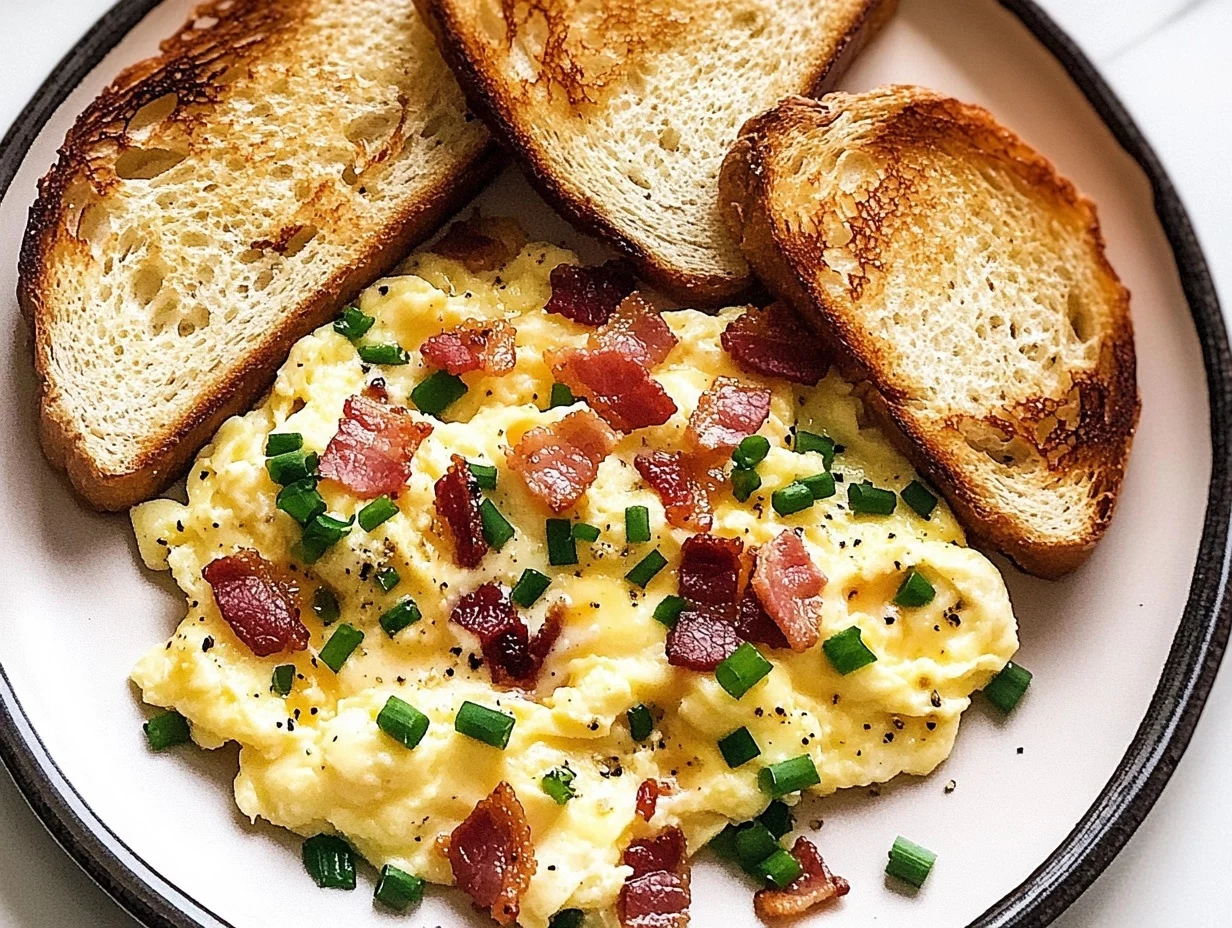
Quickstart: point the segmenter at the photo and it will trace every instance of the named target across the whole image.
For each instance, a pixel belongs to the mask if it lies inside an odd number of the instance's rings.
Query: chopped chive
[[[909,571],[899,587],[893,602],[900,607],[912,608],[919,607],[929,604],[935,597],[935,588],[914,566]]]
[[[831,470],[836,450],[835,442],[828,437],[807,431],[799,430],[796,434],[794,450],[798,453],[816,452],[822,454],[825,470]]]
[[[638,544],[650,541],[651,535],[649,509],[645,505],[628,506],[625,510],[625,526],[626,542],[630,544]]]
[[[284,486],[304,480],[314,473],[320,459],[315,452],[300,450],[288,452],[267,459],[266,468],[269,475],[275,483]]]
[[[398,507],[388,495],[377,498],[360,509],[357,519],[359,524],[364,531],[370,532],[383,523],[399,513]]]
[[[794,828],[795,822],[791,808],[779,800],[773,800],[761,814],[757,817],[757,821],[764,825],[776,838],[780,839]]]
[[[267,437],[264,454],[267,458],[280,456],[280,455],[300,450],[303,445],[303,436],[299,433],[270,433]]]
[[[717,681],[724,690],[735,699],[739,700],[757,683],[771,671],[772,665],[753,644],[746,642],[717,666],[715,672]]]
[[[361,360],[368,364],[390,366],[399,366],[408,364],[410,360],[410,354],[399,345],[392,343],[357,346],[357,351]]]
[[[284,664],[274,668],[271,679],[271,689],[277,695],[285,697],[291,693],[295,674],[295,666],[291,664]]]
[[[862,642],[861,631],[858,626],[851,626],[827,639],[822,645],[824,653],[835,670],[842,675],[846,675],[875,662],[878,657]]]
[[[631,735],[635,741],[642,742],[648,739],[653,731],[654,723],[650,709],[644,704],[639,704],[627,710],[627,719]]]
[[[747,869],[753,869],[779,848],[777,840],[765,826],[754,822],[746,824],[739,829],[735,837],[735,848],[738,860]]]
[[[428,717],[403,700],[395,696],[390,696],[375,720],[379,728],[388,735],[409,749],[415,748],[423,738],[429,726]]]
[[[576,775],[567,765],[551,769],[541,780],[541,787],[544,793],[554,800],[558,805],[563,806],[571,799],[576,797],[577,793],[573,790],[572,785]]]
[[[734,769],[753,759],[761,754],[760,748],[747,728],[743,726],[718,741],[718,746],[723,757],[729,767]]]
[[[571,523],[568,519],[548,518],[546,522],[546,535],[549,564],[553,566],[566,566],[578,564],[576,542],[573,536]]]
[[[170,710],[150,718],[144,723],[143,728],[150,748],[155,751],[161,751],[190,741],[190,728],[187,719],[177,711]]]
[[[344,623],[337,627],[318,655],[320,661],[336,673],[340,672],[341,667],[364,639],[364,633],[348,624]]]
[[[760,771],[758,781],[762,791],[777,799],[820,783],[820,777],[811,757],[806,754],[765,767]]]
[[[657,548],[639,561],[625,576],[629,582],[644,589],[662,569],[669,563]]]
[[[852,483],[848,485],[848,505],[852,512],[857,514],[888,515],[895,511],[897,500],[896,494],[891,491],[875,487],[871,483],[865,482],[860,484]]]
[[[382,869],[374,893],[374,899],[387,907],[399,912],[404,911],[411,906],[421,902],[424,894],[425,882],[423,878],[413,875],[387,864]]]
[[[485,499],[480,505],[479,510],[481,519],[483,536],[490,547],[498,551],[515,535],[515,530],[491,500]]]
[[[550,919],[548,928],[582,928],[585,920],[585,914],[583,910],[574,908],[559,911]]]
[[[303,862],[310,875],[319,887],[351,890],[355,888],[356,882],[354,851],[346,841],[335,835],[319,834],[305,840],[302,846],[302,856]]]
[[[312,608],[325,627],[333,624],[340,617],[340,608],[336,595],[327,587],[321,586],[314,592],[312,604]]]
[[[889,854],[889,859],[885,872],[913,886],[919,888],[928,876],[937,858],[937,854],[900,836],[895,839]]]
[[[1014,709],[1030,685],[1033,676],[1030,671],[1011,661],[997,674],[983,690],[985,697],[1004,713],[1008,713]]]
[[[797,482],[807,487],[810,491],[814,500],[826,499],[835,495],[836,491],[836,484],[834,475],[827,471],[820,474],[799,478]]]
[[[781,848],[777,849],[757,866],[757,874],[779,889],[784,889],[800,877],[803,873],[803,868],[797,859],[789,852]]]
[[[495,466],[467,461],[471,473],[480,488],[491,491],[495,490],[497,486],[498,471]]]
[[[450,405],[463,397],[469,391],[466,385],[460,378],[440,369],[419,383],[411,392],[411,400],[419,410],[429,415],[438,416]]]
[[[324,514],[327,507],[323,498],[317,489],[315,478],[309,477],[281,487],[276,497],[276,507],[296,520],[301,526],[306,525],[318,516]]]
[[[314,564],[330,547],[336,543],[350,531],[353,517],[343,521],[328,515],[322,514],[317,516],[305,526],[300,541],[292,548],[292,553],[306,565]]]
[[[551,578],[531,568],[526,568],[512,590],[511,595],[513,602],[525,608],[531,607],[550,586]]]
[[[395,588],[400,583],[401,577],[398,571],[392,567],[388,567],[380,570],[375,574],[375,580],[378,585],[383,591],[388,592]]]
[[[741,828],[737,825],[729,824],[706,845],[721,859],[729,861],[738,861],[736,842]]]
[[[419,621],[422,617],[421,611],[414,600],[409,596],[404,596],[380,616],[379,624],[389,637],[393,637],[403,629]]]
[[[762,485],[762,479],[756,470],[742,467],[736,467],[731,470],[730,479],[733,495],[739,502],[746,502]]]
[[[653,618],[670,629],[675,627],[681,614],[687,607],[687,602],[684,598],[677,595],[667,595],[655,608]]]
[[[569,386],[562,383],[557,382],[552,385],[550,394],[549,409],[572,405],[577,401]]]
[[[918,480],[912,480],[899,494],[910,508],[925,520],[929,520],[938,502],[937,496],[931,492]]]
[[[772,492],[772,505],[776,513],[781,516],[785,516],[797,513],[811,507],[814,502],[813,492],[809,487],[799,482],[795,482]]]
[[[601,531],[598,527],[588,523],[579,522],[572,525],[572,532],[575,539],[588,543],[593,543],[597,541],[601,535]]]
[[[340,316],[334,321],[334,330],[354,343],[369,331],[375,323],[375,318],[365,314],[355,307],[350,306],[345,308]]]
[[[737,467],[748,469],[754,468],[758,464],[766,457],[770,448],[770,441],[762,435],[750,435],[742,440],[732,453],[732,459]]]
[[[455,730],[459,733],[489,745],[503,750],[507,745],[516,720],[513,716],[466,700],[459,709],[455,718]]]

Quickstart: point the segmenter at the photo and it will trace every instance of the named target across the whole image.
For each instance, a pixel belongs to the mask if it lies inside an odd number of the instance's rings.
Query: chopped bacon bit
[[[724,615],[717,615],[702,611],[686,610],[680,616],[675,626],[668,632],[665,646],[669,664],[701,672],[712,672],[721,662],[732,654],[743,642],[730,618]]]
[[[738,599],[743,543],[739,538],[723,538],[708,534],[690,536],[683,544],[678,574],[679,594],[694,606],[710,614],[733,614]]]
[[[794,652],[806,650],[818,641],[822,606],[820,594],[828,579],[814,564],[798,535],[792,531],[785,531],[759,550],[757,566],[751,584],[766,611],[778,626]]]
[[[765,610],[751,583],[746,587],[737,607],[736,628],[741,637],[750,642],[763,644],[776,649],[785,649],[789,647],[788,641],[779,627]]]
[[[517,254],[503,240],[483,233],[476,222],[463,220],[453,223],[442,238],[433,246],[432,251],[440,256],[460,262],[472,273],[491,271],[501,267]]]
[[[514,925],[520,912],[520,900],[537,868],[530,828],[523,808],[511,786],[502,780],[488,797],[479,802],[472,813],[451,832],[446,852],[456,885],[470,896],[477,908],[487,910],[501,926]]]
[[[498,685],[533,689],[541,665],[561,632],[562,620],[559,609],[550,609],[543,625],[532,639],[527,625],[514,606],[505,587],[494,581],[482,585],[459,601],[451,613],[451,620],[478,637],[494,683]]]
[[[451,457],[452,464],[435,485],[435,509],[449,527],[453,539],[455,559],[459,566],[469,569],[477,567],[489,548],[484,536],[480,506],[482,502],[481,490],[466,461],[462,456],[456,454]]]
[[[322,477],[336,480],[361,499],[369,499],[398,492],[405,484],[411,473],[411,461],[420,444],[433,430],[430,424],[415,420],[405,407],[390,407],[358,394],[346,400],[338,431],[330,441],[320,459],[319,472]]]
[[[824,377],[830,366],[830,354],[825,345],[794,311],[785,304],[777,302],[762,310],[749,309],[730,323],[721,337],[722,346],[743,370],[759,375],[780,377],[796,383],[815,385]]]
[[[309,632],[300,619],[298,603],[290,584],[278,575],[274,567],[255,550],[243,549],[235,554],[213,560],[202,569],[202,576],[210,586],[222,617],[240,640],[259,658],[285,651],[302,651],[308,646]]]
[[[770,412],[771,393],[769,389],[749,386],[734,378],[719,377],[699,399],[698,404],[689,419],[688,438],[695,447],[705,451],[731,451],[745,438],[757,432],[766,420]]]
[[[573,393],[582,398],[614,428],[624,432],[663,424],[677,411],[676,404],[662,387],[641,364],[613,348],[593,349],[567,349],[551,353],[549,358],[555,378],[570,387]]]
[[[769,888],[759,890],[754,897],[754,907],[757,915],[762,919],[796,916],[804,914],[833,899],[846,895],[850,890],[850,885],[846,880],[831,873],[816,848],[808,838],[799,836],[792,849],[792,854],[802,866],[804,873],[786,888],[781,890]]]
[[[638,839],[631,842],[623,854],[623,864],[632,868],[634,877],[660,870],[665,871],[677,871],[686,860],[686,843],[684,835],[678,826],[670,826],[651,838]]]
[[[599,466],[614,447],[617,437],[607,425],[589,409],[573,411],[557,422],[529,430],[507,455],[507,463],[512,470],[520,475],[531,492],[557,513],[575,506],[596,478]]]
[[[590,338],[590,348],[611,348],[648,369],[662,363],[678,343],[678,339],[657,310],[648,304],[638,293],[634,292],[624,299],[604,325]]]
[[[713,517],[709,500],[705,492],[688,468],[683,454],[656,451],[636,456],[634,463],[637,470],[659,497],[664,507],[668,522],[675,527],[705,532],[713,526]]]
[[[690,902],[690,884],[684,836],[680,829],[672,826],[655,837],[632,842],[624,853],[623,862],[634,870],[622,887],[617,904],[618,917],[623,928],[684,928],[688,923],[688,909]]]
[[[547,656],[558,639],[563,629],[563,617],[565,609],[562,603],[556,602],[551,605],[546,613],[544,622],[530,641],[530,652],[537,670]]]
[[[597,267],[587,267],[565,264],[557,265],[550,273],[551,296],[545,307],[546,312],[560,314],[573,321],[584,325],[597,326],[605,323],[620,303],[637,288],[631,267],[624,261],[614,260]]]
[[[506,322],[499,320],[468,320],[427,339],[420,347],[421,354],[430,365],[456,375],[478,370],[497,376],[503,375],[514,369],[516,362],[516,330]]]
[[[648,822],[653,818],[656,811],[658,798],[665,792],[658,780],[651,778],[643,781],[639,786],[636,793],[636,812],[643,820]]]
[[[363,389],[362,394],[365,398],[382,403],[388,402],[389,396],[386,383],[385,378],[377,377],[368,383]]]

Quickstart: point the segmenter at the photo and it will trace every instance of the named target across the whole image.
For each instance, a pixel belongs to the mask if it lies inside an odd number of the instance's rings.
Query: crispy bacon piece
[[[708,534],[690,536],[683,544],[678,575],[679,593],[696,609],[712,614],[733,615],[738,600],[743,542],[737,538],[723,538]]]
[[[368,399],[382,403],[388,402],[389,396],[386,381],[381,377],[375,377],[364,388],[361,395]]]
[[[690,416],[687,437],[694,447],[707,452],[731,451],[745,438],[757,432],[768,418],[772,393],[769,389],[750,386],[734,378],[718,377],[707,391],[702,394],[694,411]]]
[[[796,383],[815,385],[824,377],[830,366],[830,354],[825,345],[794,311],[785,304],[777,302],[761,310],[749,309],[730,323],[721,337],[722,346],[743,370],[759,375],[780,377]]]
[[[658,780],[651,778],[643,781],[639,786],[636,793],[636,812],[643,820],[648,822],[653,818],[657,808],[657,802],[660,796],[666,792]]]
[[[557,513],[575,506],[596,479],[599,466],[615,446],[617,437],[604,421],[587,408],[572,412],[557,422],[529,430],[507,455],[507,463],[512,470],[520,475],[531,492]]]
[[[300,619],[299,607],[290,585],[278,575],[274,567],[255,550],[243,549],[233,555],[215,559],[203,568],[202,576],[210,586],[222,617],[240,640],[259,658],[286,651],[302,651],[308,646],[309,632]]]
[[[484,536],[480,506],[482,502],[481,490],[466,461],[462,456],[456,454],[451,457],[452,464],[434,486],[436,511],[449,527],[453,539],[455,559],[459,566],[469,569],[477,567],[489,548]]]
[[[737,606],[736,621],[737,631],[744,640],[755,643],[760,643],[776,649],[785,649],[789,647],[788,641],[779,627],[765,610],[751,583],[746,588]]]
[[[657,870],[676,871],[683,865],[686,859],[686,840],[679,826],[670,826],[651,838],[638,839],[630,842],[623,855],[623,863],[632,868],[634,878]]]
[[[679,828],[674,826],[666,829],[653,838],[637,840],[631,843],[624,853],[623,862],[634,871],[622,887],[617,904],[618,917],[623,928],[684,928],[688,923],[688,909],[690,902],[690,885],[684,836]]]
[[[590,348],[611,348],[649,369],[663,362],[677,344],[678,340],[659,312],[647,303],[638,293],[634,292],[624,299],[605,323],[590,339]]]
[[[495,581],[484,584],[460,599],[451,613],[451,620],[478,637],[494,683],[498,685],[533,689],[541,665],[558,637],[562,628],[561,609],[550,609],[543,625],[532,639],[528,626],[513,604],[505,587]]]
[[[669,664],[701,672],[711,672],[744,642],[728,615],[718,615],[703,611],[686,610],[680,616],[675,626],[668,632],[665,647]]]
[[[845,879],[833,875],[811,841],[805,837],[798,837],[791,851],[805,872],[786,888],[781,890],[769,888],[759,890],[754,897],[755,912],[760,918],[767,919],[802,915],[831,900],[846,895],[850,890],[850,885]]]
[[[515,256],[516,252],[501,239],[483,233],[476,222],[463,220],[453,223],[442,238],[433,246],[432,251],[440,256],[461,262],[472,274],[499,269]]]
[[[474,320],[466,321],[429,338],[421,345],[420,352],[428,364],[454,375],[480,370],[499,377],[514,369],[516,362],[516,330],[503,320]]]
[[[637,288],[631,267],[624,261],[614,260],[599,266],[591,267],[563,264],[556,266],[550,273],[551,296],[545,307],[546,312],[560,314],[573,321],[587,326],[597,326],[605,323],[620,303]]]
[[[664,389],[641,364],[613,348],[566,349],[550,353],[549,360],[553,373],[557,380],[569,386],[573,393],[582,398],[615,429],[626,432],[663,424],[676,412],[677,406]]]
[[[433,430],[431,424],[413,419],[408,409],[401,407],[390,407],[360,394],[346,399],[338,431],[330,441],[320,459],[319,472],[322,477],[336,480],[362,500],[399,492],[411,474],[411,461],[420,444]]]
[[[800,538],[795,532],[787,530],[760,549],[751,584],[765,610],[778,626],[792,649],[797,652],[806,650],[818,641],[822,604],[820,594],[827,580],[811,559]]]
[[[511,786],[502,780],[488,797],[479,802],[472,813],[451,832],[446,852],[456,885],[469,895],[478,909],[487,909],[500,926],[516,924],[520,909],[520,900],[537,868],[530,828],[523,808]]]
[[[655,451],[636,456],[634,463],[637,470],[659,497],[664,507],[668,522],[675,527],[704,532],[709,531],[713,524],[713,516],[709,500],[701,485],[692,474],[683,454]]]

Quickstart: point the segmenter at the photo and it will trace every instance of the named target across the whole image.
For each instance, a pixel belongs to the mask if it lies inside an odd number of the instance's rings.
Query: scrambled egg
[[[438,883],[452,882],[448,863],[435,847],[502,779],[513,785],[532,826],[538,867],[521,904],[521,924],[539,928],[566,906],[611,911],[626,873],[619,856],[632,835],[677,823],[695,852],[728,822],[753,818],[768,802],[756,783],[760,766],[808,753],[821,775],[817,794],[931,771],[949,754],[970,693],[988,683],[1017,649],[1016,628],[1003,579],[982,555],[964,546],[963,534],[943,502],[926,522],[901,502],[893,516],[856,516],[847,510],[845,488],[800,514],[779,518],[769,503],[773,490],[823,469],[819,454],[795,454],[786,444],[792,425],[830,436],[844,447],[833,466],[843,479],[901,490],[915,474],[880,432],[864,425],[859,392],[833,372],[814,389],[774,380],[761,489],[744,504],[725,492],[716,504],[714,533],[764,545],[786,527],[801,528],[807,549],[826,576],[822,639],[856,624],[878,661],[844,677],[833,671],[819,645],[802,654],[762,649],[775,665],[768,677],[737,702],[710,675],[669,667],[664,654],[665,628],[651,616],[663,596],[676,592],[674,570],[663,570],[643,593],[623,579],[628,568],[657,545],[674,568],[687,533],[666,525],[661,504],[631,464],[640,449],[681,449],[688,416],[716,375],[760,382],[737,368],[720,346],[720,335],[738,308],[713,316],[687,309],[663,314],[680,343],[654,373],[680,409],[665,425],[623,436],[574,515],[604,532],[596,544],[580,544],[578,567],[548,567],[542,507],[504,466],[504,450],[530,428],[562,417],[570,408],[546,409],[553,377],[542,357],[548,348],[584,344],[589,330],[542,309],[550,294],[550,269],[576,257],[551,245],[532,244],[498,273],[471,274],[461,264],[425,252],[363,294],[359,306],[377,320],[367,342],[396,341],[413,353],[410,365],[365,370],[352,343],[327,325],[296,344],[268,396],[254,411],[225,423],[189,473],[186,504],[160,499],[133,510],[142,557],[152,569],[171,569],[191,607],[172,639],[144,656],[131,675],[150,704],[174,708],[190,720],[194,741],[208,749],[233,740],[242,746],[234,794],[243,812],[306,835],[337,830],[377,867],[389,863]],[[517,327],[517,367],[505,377],[466,374],[469,388],[418,451],[396,515],[369,534],[357,526],[300,580],[306,604],[318,582],[336,591],[344,620],[367,634],[337,675],[312,657],[332,632],[306,607],[303,614],[312,636],[309,651],[258,659],[224,624],[200,572],[212,559],[249,547],[284,565],[301,530],[276,504],[262,449],[269,432],[300,432],[307,448],[322,451],[337,429],[344,401],[377,375],[385,379],[391,402],[402,404],[426,372],[414,348],[443,328],[477,317],[502,318]],[[527,566],[550,575],[552,586],[527,615],[533,632],[556,601],[565,603],[564,631],[545,662],[537,695],[494,689],[474,639],[448,620],[453,602],[488,579],[513,584]],[[434,518],[433,487],[456,453],[501,467],[498,487],[490,496],[518,533],[472,572],[455,567],[448,531]],[[455,733],[453,718],[465,699],[503,710],[518,720],[504,751]],[[392,693],[412,704],[432,720],[424,741],[410,751],[378,729],[375,718]],[[931,605],[909,610],[892,605],[899,583],[912,565],[926,573],[938,590]],[[743,724],[763,749],[757,761],[729,770],[715,742]],[[381,612],[409,593],[422,609],[424,619],[390,639],[376,623]],[[648,827],[635,818],[635,791],[647,777],[675,782]],[[625,546],[623,511],[636,503],[650,508],[653,537],[649,544]],[[545,772],[568,763],[578,797],[560,807],[540,789]],[[632,740],[625,712],[641,702],[662,712],[647,743]],[[364,504],[328,480],[320,485],[332,514],[351,517]],[[271,669],[290,660],[298,670],[292,694],[284,699],[271,691]],[[403,579],[387,594],[374,581],[374,572],[391,565]]]

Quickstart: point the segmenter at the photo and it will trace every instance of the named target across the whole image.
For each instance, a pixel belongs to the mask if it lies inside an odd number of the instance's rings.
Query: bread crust
[[[919,97],[920,105],[937,108],[1011,161],[1031,184],[1045,190],[1084,217],[1090,252],[1106,287],[1115,323],[1103,335],[1098,363],[1090,385],[1107,398],[1104,416],[1088,419],[1085,413],[1073,433],[1077,457],[1064,457],[1065,466],[1091,467],[1098,472],[1098,494],[1083,530],[1070,539],[1033,535],[1021,521],[997,506],[985,489],[970,480],[958,460],[905,409],[906,391],[878,361],[879,349],[848,323],[840,306],[832,306],[809,271],[817,259],[784,233],[771,206],[770,190],[776,179],[769,155],[776,140],[804,120],[809,131],[824,129],[841,111],[822,102],[795,97],[748,121],[724,163],[720,181],[723,213],[751,265],[773,293],[796,306],[827,340],[841,347],[839,362],[847,376],[872,385],[867,404],[892,439],[919,470],[931,479],[978,542],[1002,552],[1026,572],[1051,580],[1079,567],[1089,556],[1110,523],[1123,478],[1140,409],[1129,295],[1107,260],[1095,206],[1058,173],[1052,163],[995,120],[987,110],[916,88],[889,88]]]
[[[666,257],[645,250],[608,219],[602,204],[589,196],[572,179],[555,171],[528,133],[521,128],[516,110],[500,92],[498,81],[468,54],[465,38],[471,23],[464,22],[452,0],[413,0],[438,41],[442,54],[462,87],[469,104],[522,167],[530,183],[543,198],[580,230],[602,239],[630,259],[642,277],[680,302],[705,307],[717,307],[750,298],[758,289],[758,283],[751,274],[741,277],[700,274],[673,265]],[[892,18],[899,0],[866,0],[863,10],[840,41],[835,57],[820,60],[799,84],[799,93],[819,93],[830,89],[879,30]]]
[[[180,474],[226,418],[244,411],[267,388],[290,348],[301,337],[328,321],[347,301],[393,265],[492,178],[504,162],[491,142],[458,172],[405,204],[393,219],[369,237],[362,252],[284,315],[279,325],[195,405],[142,447],[121,473],[103,469],[84,447],[81,426],[61,399],[63,387],[55,380],[49,321],[50,276],[54,251],[64,233],[70,186],[83,174],[103,190],[116,181],[94,163],[100,140],[115,150],[125,146],[124,128],[140,108],[172,92],[181,100],[206,108],[223,96],[216,83],[221,68],[237,67],[275,53],[294,41],[294,26],[305,0],[220,0],[194,8],[184,28],[161,45],[161,54],[133,65],[120,74],[78,118],[60,149],[58,161],[39,183],[39,196],[31,208],[19,260],[18,299],[30,326],[40,409],[39,437],[48,461],[66,472],[74,488],[90,505],[102,510],[123,510],[154,495]],[[227,47],[226,58],[204,51],[205,36],[192,25],[204,17],[219,21],[209,31],[209,45]]]

